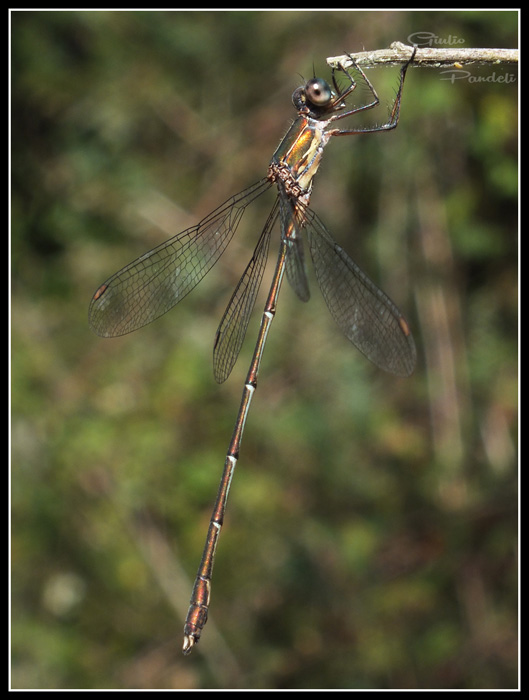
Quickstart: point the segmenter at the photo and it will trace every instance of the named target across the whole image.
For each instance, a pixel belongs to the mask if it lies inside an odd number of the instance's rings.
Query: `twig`
[[[423,48],[419,47],[411,66],[436,68],[449,66],[458,68],[467,65],[475,64],[484,65],[496,65],[503,64],[518,65],[518,49],[484,49],[455,47],[447,48]],[[363,52],[351,54],[357,64],[363,67],[369,67],[379,65],[386,65],[393,66],[405,63],[411,55],[412,47],[400,42],[393,42],[388,49],[367,52]],[[348,55],[327,58],[327,63],[332,67],[336,67],[340,64],[344,67],[351,66],[351,60]]]

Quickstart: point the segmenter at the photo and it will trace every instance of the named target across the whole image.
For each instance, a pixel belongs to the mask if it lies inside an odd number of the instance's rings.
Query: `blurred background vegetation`
[[[12,352],[11,600],[12,688],[480,689],[517,687],[517,425],[518,367],[517,68],[473,67],[457,81],[435,69],[409,69],[398,131],[343,139],[330,144],[315,183],[313,206],[338,241],[398,304],[410,321],[418,347],[418,368],[410,379],[397,379],[376,369],[343,338],[328,313],[312,274],[312,300],[304,306],[285,284],[262,366],[260,385],[250,413],[215,566],[210,622],[191,657],[181,656],[181,631],[258,324],[266,281],[239,361],[229,381],[218,387],[210,369],[213,337],[225,305],[250,255],[274,196],[265,196],[247,212],[239,233],[217,266],[177,309],[136,334],[108,341],[94,336],[87,326],[87,307],[94,290],[111,274],[143,252],[200,219],[223,200],[265,175],[270,157],[294,115],[290,100],[292,91],[313,73],[329,77],[325,57],[367,49],[381,49],[420,30],[465,47],[517,48],[518,13],[477,11],[390,12],[18,11],[11,14],[12,197],[11,202]],[[398,82],[398,68],[369,71],[384,104],[370,118],[382,123]]]

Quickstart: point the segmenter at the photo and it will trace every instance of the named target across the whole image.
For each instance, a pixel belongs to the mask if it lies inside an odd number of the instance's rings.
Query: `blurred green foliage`
[[[254,205],[224,257],[181,307],[134,335],[107,341],[90,334],[85,316],[92,293],[112,272],[174,233],[196,222],[223,200],[265,174],[270,157],[294,115],[289,96],[305,75],[330,75],[324,59],[348,51],[383,48],[420,30],[464,39],[464,47],[517,47],[517,12],[477,11],[392,12],[16,11],[11,13],[12,543],[12,688],[493,689],[517,687],[517,133],[517,69],[498,65],[496,75],[513,75],[513,82],[449,80],[440,71],[409,69],[398,130],[331,142],[314,186],[313,206],[343,246],[401,307],[411,323],[420,354],[417,372],[407,381],[381,374],[351,347],[332,323],[312,277],[313,299],[303,306],[285,285],[266,352],[231,494],[215,570],[210,621],[193,656],[181,657],[181,630],[258,323],[257,310],[240,359],[228,383],[217,387],[211,373],[211,348],[217,322],[257,238],[273,196]],[[382,122],[398,81],[398,70],[369,71],[384,104],[368,117]],[[472,67],[472,76],[490,76],[491,67]]]

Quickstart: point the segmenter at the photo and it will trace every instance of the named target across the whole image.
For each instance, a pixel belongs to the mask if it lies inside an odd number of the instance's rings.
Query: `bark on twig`
[[[484,65],[518,65],[518,50],[514,49],[464,48],[454,46],[449,48],[418,48],[414,59],[410,66],[439,68],[444,67],[461,67],[473,64]],[[388,49],[369,51],[351,54],[357,64],[363,67],[370,67],[380,65],[387,65],[392,66],[404,64],[409,58],[413,47],[399,42],[393,42]],[[336,67],[340,64],[344,67],[351,66],[351,60],[348,55],[327,58],[327,63],[332,67]]]

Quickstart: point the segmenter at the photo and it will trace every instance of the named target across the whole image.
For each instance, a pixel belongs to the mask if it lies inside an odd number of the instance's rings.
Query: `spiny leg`
[[[337,129],[327,132],[333,136],[342,135],[347,135],[390,130],[397,126],[399,119],[401,99],[405,76],[408,68],[415,56],[417,49],[414,45],[411,57],[402,67],[400,71],[400,79],[398,91],[387,123],[378,126],[352,129]],[[348,54],[352,62],[354,67],[361,75],[371,92],[374,98],[373,102],[366,105],[349,111],[344,113],[333,115],[329,121],[335,121],[372,107],[378,105],[380,101],[375,89],[360,66],[357,65],[352,56]],[[353,79],[346,68],[341,68],[352,81]]]

